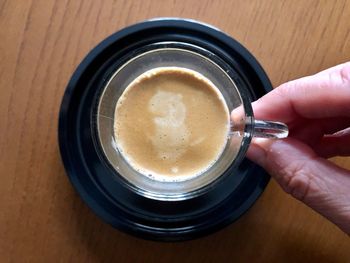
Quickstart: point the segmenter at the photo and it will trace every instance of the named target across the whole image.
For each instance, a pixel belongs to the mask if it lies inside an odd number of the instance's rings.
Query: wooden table
[[[336,227],[304,205],[283,192],[275,182],[271,181],[264,193],[251,210],[235,223],[221,231],[201,239],[180,243],[159,243],[141,240],[124,234],[104,223],[91,212],[81,200],[68,181],[60,157],[57,141],[57,118],[61,99],[68,81],[75,68],[88,51],[110,34],[130,24],[150,18],[162,16],[185,17],[204,21],[222,29],[244,44],[257,58],[266,70],[274,86],[291,79],[314,73],[320,70],[350,59],[350,1],[293,1],[266,0],[246,1],[175,0],[171,1],[109,0],[105,1],[83,0],[0,0],[0,225],[0,262],[222,262],[226,261],[247,262],[350,262],[350,239]],[[350,158],[334,158],[339,165],[350,168]]]

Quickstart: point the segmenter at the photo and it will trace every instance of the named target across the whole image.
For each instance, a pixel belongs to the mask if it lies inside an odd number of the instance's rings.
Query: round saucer
[[[132,56],[134,50],[143,46],[155,43],[170,41],[175,41],[193,44],[211,51],[225,61],[235,75],[235,82],[243,84],[250,91],[252,99],[257,99],[272,89],[270,82],[264,71],[255,59],[245,48],[232,38],[218,30],[208,25],[189,20],[167,18],[147,21],[126,28],[112,35],[103,41],[88,54],[75,71],[68,85],[62,101],[59,118],[59,143],[62,159],[70,181],[88,206],[102,219],[114,227],[142,238],[165,241],[184,240],[191,239],[208,234],[225,226],[237,219],[250,208],[266,187],[270,177],[262,168],[245,159],[238,167],[231,166],[225,173],[230,174],[225,179],[214,185],[210,191],[200,196],[191,199],[179,201],[162,201],[150,199],[137,194],[126,187],[122,179],[111,166],[105,157],[97,139],[95,118],[97,101],[104,87],[107,77],[113,73],[118,66],[122,64],[124,59]]]

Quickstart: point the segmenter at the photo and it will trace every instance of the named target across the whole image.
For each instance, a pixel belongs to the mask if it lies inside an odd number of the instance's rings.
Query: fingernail
[[[349,82],[350,80],[350,63],[346,63],[344,67],[342,68],[341,73],[341,77],[342,77],[344,81]]]
[[[252,143],[249,147],[248,151],[247,152],[247,157],[252,161],[263,167],[264,167],[264,165],[266,157],[266,152],[263,148],[256,144]]]

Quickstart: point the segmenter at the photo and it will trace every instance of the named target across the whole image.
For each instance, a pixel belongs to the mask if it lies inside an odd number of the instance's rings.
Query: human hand
[[[285,191],[306,204],[333,222],[349,235],[350,233],[350,171],[337,166],[326,159],[333,156],[350,156],[350,62],[326,70],[314,75],[288,82],[280,86],[257,101],[253,103],[254,115],[258,119],[274,120],[284,122],[289,126],[290,134],[288,138],[281,140],[267,140],[257,139],[253,140],[247,154],[248,158],[260,165],[272,175]]]

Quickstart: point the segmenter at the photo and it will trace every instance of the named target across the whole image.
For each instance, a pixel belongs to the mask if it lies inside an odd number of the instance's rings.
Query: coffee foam
[[[138,77],[127,87],[118,101],[116,109],[115,135],[117,147],[122,155],[131,166],[140,173],[158,181],[182,181],[190,179],[204,173],[219,159],[226,145],[229,125],[229,113],[223,97],[220,92],[210,80],[197,72],[185,68],[173,67],[162,67],[149,70]],[[127,120],[123,124],[122,117],[124,104],[126,105],[129,97],[135,100],[140,99],[140,96],[145,96],[146,100],[141,100],[145,107],[142,109],[145,116],[149,119],[149,123],[145,124],[144,143],[153,150],[146,150],[150,157],[155,164],[164,162],[168,168],[167,174],[160,173],[146,167],[147,161],[143,163],[134,159],[127,142],[120,135]],[[193,168],[193,171],[187,172],[183,172],[182,164],[186,158],[191,157],[189,153],[198,147],[204,144],[196,154],[204,153],[206,144],[211,139],[204,130],[203,133],[194,129],[196,125],[188,121],[189,118],[195,120],[192,115],[197,103],[196,97],[200,98],[199,100],[206,108],[215,106],[222,111],[219,113],[224,115],[225,124],[221,126],[223,128],[221,144],[214,149],[216,154],[201,167]],[[179,85],[173,78],[172,74],[179,77],[188,78],[190,83],[200,83],[204,90],[194,88],[191,92],[192,97],[185,96],[182,88],[178,90],[167,87],[166,81],[163,88],[162,82],[154,82],[156,88],[148,83],[152,80],[169,74],[170,80]],[[206,93],[210,95],[208,101],[213,100],[215,102],[207,105],[203,103]],[[145,92],[131,97],[132,92],[141,91],[143,84]],[[146,92],[154,88],[154,92],[150,94]],[[133,118],[137,119],[140,117],[134,116]],[[139,139],[135,134],[135,139]],[[142,148],[141,143],[138,148]],[[211,147],[208,151],[213,151]]]
[[[163,159],[167,159],[174,162],[187,150],[189,141],[189,132],[185,123],[186,113],[187,110],[182,101],[182,95],[176,93],[158,90],[156,94],[151,99],[149,102],[149,111],[155,115],[153,120],[155,125],[155,134],[151,137],[152,143],[157,152],[158,156]]]

